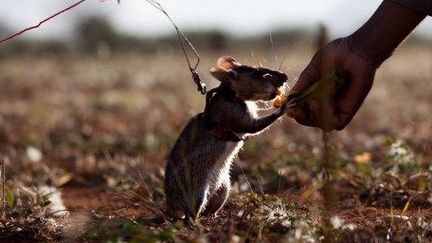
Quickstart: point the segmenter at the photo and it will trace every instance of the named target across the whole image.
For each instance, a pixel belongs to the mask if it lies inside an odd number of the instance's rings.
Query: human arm
[[[331,69],[336,68],[348,70],[350,74],[350,81],[344,92],[337,97],[333,105],[330,124],[334,129],[341,130],[349,123],[364,101],[372,86],[376,70],[393,52],[397,47],[425,17],[425,13],[401,5],[392,1],[386,0],[379,7],[369,20],[359,29],[351,35],[334,41],[325,46],[317,52],[310,63],[302,73],[299,78],[291,93],[298,93],[302,91],[318,80]],[[316,117],[320,116],[317,101],[312,100],[305,106],[294,108],[288,111],[288,115],[296,120],[300,124],[319,127]]]

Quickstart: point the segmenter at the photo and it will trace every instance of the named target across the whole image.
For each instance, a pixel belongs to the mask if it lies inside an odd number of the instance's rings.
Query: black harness
[[[203,113],[200,114],[204,121],[205,126],[215,138],[226,141],[236,142],[245,141],[247,140],[247,138],[243,138],[239,136],[233,132],[219,127],[212,117],[212,115],[209,111],[210,107],[214,104],[214,98],[217,94],[221,94],[226,99],[232,101],[240,100],[230,88],[223,84],[207,92],[206,99],[206,105]]]

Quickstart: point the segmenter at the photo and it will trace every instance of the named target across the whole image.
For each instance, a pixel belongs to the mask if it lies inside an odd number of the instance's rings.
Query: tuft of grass
[[[49,211],[49,206],[51,203],[49,200],[49,195],[39,193],[39,191],[34,189],[21,186],[13,190],[7,189],[6,197],[7,205],[4,217],[0,218],[0,241],[53,241],[61,239],[61,235],[63,227],[63,217],[59,217]]]

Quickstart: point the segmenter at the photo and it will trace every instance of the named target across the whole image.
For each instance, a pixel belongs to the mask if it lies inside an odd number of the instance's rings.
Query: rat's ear
[[[236,80],[238,79],[237,74],[235,71],[231,70],[226,70],[219,67],[214,67],[210,69],[210,72],[213,77],[222,82],[226,82]]]
[[[235,59],[229,56],[222,56],[224,57],[220,57],[217,61],[217,67],[218,67],[225,70],[231,70],[237,67],[241,66]]]

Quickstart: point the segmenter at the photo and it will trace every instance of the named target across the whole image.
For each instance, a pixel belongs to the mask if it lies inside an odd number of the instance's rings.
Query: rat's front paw
[[[275,113],[277,114],[275,115],[281,116],[285,114],[286,113],[287,103],[282,104],[278,109],[277,109]]]

